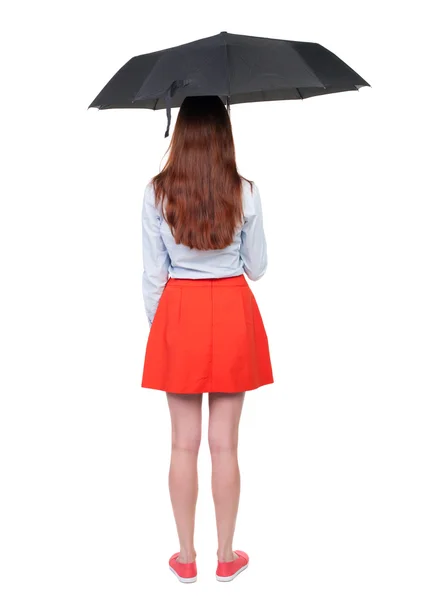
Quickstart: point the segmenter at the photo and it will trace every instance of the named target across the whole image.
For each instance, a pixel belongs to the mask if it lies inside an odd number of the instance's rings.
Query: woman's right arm
[[[241,234],[241,241],[240,254],[243,264],[244,270],[250,280],[255,281],[261,278],[266,272],[268,260],[267,257],[267,247],[264,229],[262,208],[260,194],[258,188],[254,182],[251,198],[251,203],[247,203],[247,208],[245,212],[245,219]]]

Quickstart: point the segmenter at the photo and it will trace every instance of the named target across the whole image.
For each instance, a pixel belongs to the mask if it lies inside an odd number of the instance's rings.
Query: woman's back
[[[162,292],[162,285],[157,288],[157,282],[164,282],[168,275],[173,278],[196,279],[231,277],[245,273],[253,282],[259,279],[266,273],[267,263],[267,248],[264,230],[262,209],[259,191],[255,183],[251,184],[242,177],[242,194],[244,218],[243,224],[236,229],[232,244],[223,249],[213,250],[200,250],[176,243],[167,221],[164,219],[162,204],[156,209],[153,183],[149,182],[145,189],[143,209],[143,247],[144,263],[143,288],[147,313],[151,320],[159,298]]]

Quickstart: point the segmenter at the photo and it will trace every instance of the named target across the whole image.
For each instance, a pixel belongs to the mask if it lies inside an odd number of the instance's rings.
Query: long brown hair
[[[235,150],[230,118],[224,104],[219,96],[189,96],[184,99],[179,111],[171,141],[167,162],[161,172],[152,179],[155,193],[156,206],[166,198],[165,210],[163,215],[169,226],[176,242],[200,250],[223,249],[232,243],[236,228],[243,220],[242,187],[242,176],[238,173],[235,158]]]

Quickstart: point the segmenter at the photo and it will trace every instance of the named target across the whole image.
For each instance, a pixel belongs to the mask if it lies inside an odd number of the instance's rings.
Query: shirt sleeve
[[[142,217],[142,238],[143,260],[142,290],[146,314],[148,319],[150,328],[163,291],[168,279],[168,269],[170,262],[170,258],[166,247],[161,236],[160,229],[160,216],[159,212],[155,206],[155,200],[154,189],[151,181],[146,187],[143,200]]]
[[[262,208],[260,194],[257,186],[254,182],[251,200],[251,204],[245,212],[245,218],[243,227],[241,233],[241,239],[240,254],[243,264],[244,270],[249,278],[253,281],[260,279],[266,272],[268,260],[267,257],[267,244],[264,229]]]

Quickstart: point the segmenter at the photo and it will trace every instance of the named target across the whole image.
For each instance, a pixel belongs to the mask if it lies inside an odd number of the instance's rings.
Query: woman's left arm
[[[143,266],[142,289],[145,308],[150,328],[161,296],[168,279],[168,269],[170,262],[170,258],[160,232],[160,216],[155,204],[155,198],[153,185],[150,181],[146,187],[143,200],[142,217],[142,232]]]

